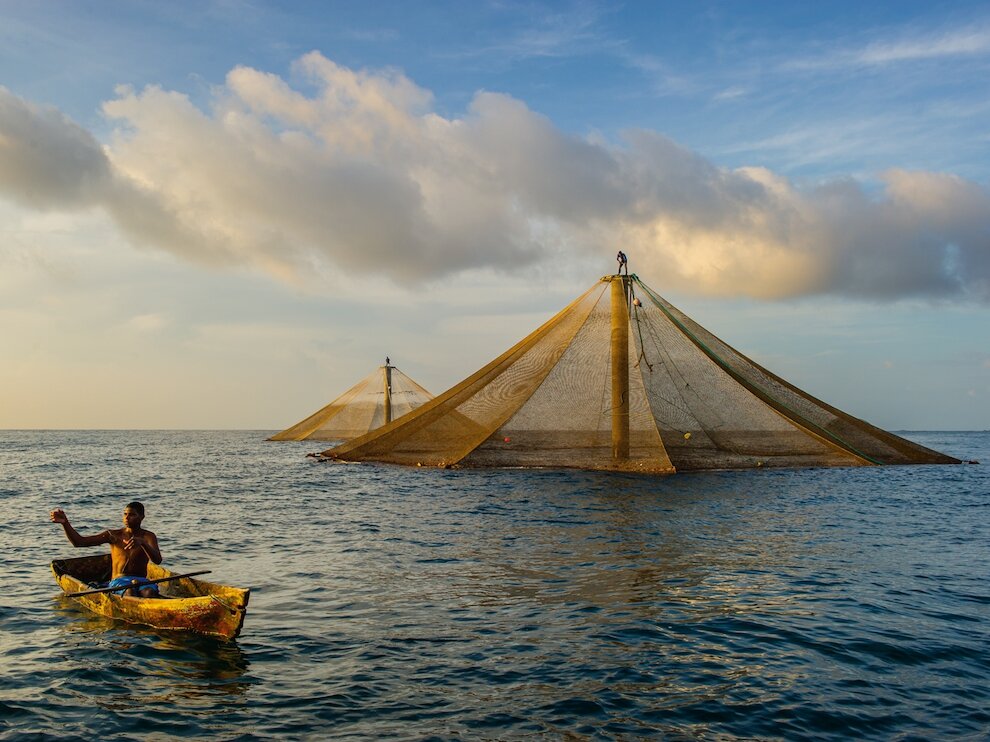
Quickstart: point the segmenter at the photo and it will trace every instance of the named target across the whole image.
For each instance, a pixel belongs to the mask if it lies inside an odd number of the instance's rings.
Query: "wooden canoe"
[[[160,593],[168,599],[125,597],[110,593],[100,593],[74,597],[80,604],[97,614],[159,629],[188,631],[229,640],[238,636],[244,621],[250,591],[187,577],[158,584]],[[93,583],[105,584],[109,579],[111,572],[110,554],[59,559],[51,561],[51,568],[57,582],[65,593],[79,592],[91,589]],[[147,577],[153,579],[172,576],[173,572],[149,562]]]

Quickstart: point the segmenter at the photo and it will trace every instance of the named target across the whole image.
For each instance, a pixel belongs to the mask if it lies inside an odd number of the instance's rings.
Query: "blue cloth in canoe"
[[[156,595],[159,593],[157,584],[149,584],[149,579],[145,577],[129,576],[121,576],[110,581],[106,587],[119,587],[124,589],[112,591],[116,594],[123,596],[127,588],[134,587],[141,589],[146,587],[154,591]],[[136,581],[137,585],[131,584]]]

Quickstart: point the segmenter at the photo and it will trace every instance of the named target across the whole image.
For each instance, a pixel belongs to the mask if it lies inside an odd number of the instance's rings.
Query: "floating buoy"
[[[683,437],[684,437],[685,440],[689,440],[691,437],[691,433],[689,432],[685,432]]]
[[[510,437],[507,436],[503,438],[505,443],[509,443],[510,441]]]

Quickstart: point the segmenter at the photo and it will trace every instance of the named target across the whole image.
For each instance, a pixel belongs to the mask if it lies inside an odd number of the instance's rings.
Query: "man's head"
[[[123,521],[125,525],[131,528],[138,527],[143,519],[145,514],[145,510],[143,504],[137,501],[133,501],[125,506],[123,514]]]

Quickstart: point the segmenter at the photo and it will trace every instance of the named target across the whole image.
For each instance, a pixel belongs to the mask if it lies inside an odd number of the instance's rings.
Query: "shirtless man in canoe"
[[[159,565],[163,560],[155,534],[140,527],[145,514],[144,506],[139,502],[131,502],[124,508],[122,521],[125,527],[120,529],[109,529],[95,535],[87,536],[80,535],[72,526],[63,510],[57,509],[50,512],[50,521],[61,524],[70,542],[76,547],[85,547],[109,544],[111,550],[112,572],[109,586],[122,588],[117,594],[135,597],[155,598],[160,597],[157,584],[148,584],[147,567],[149,560]]]

